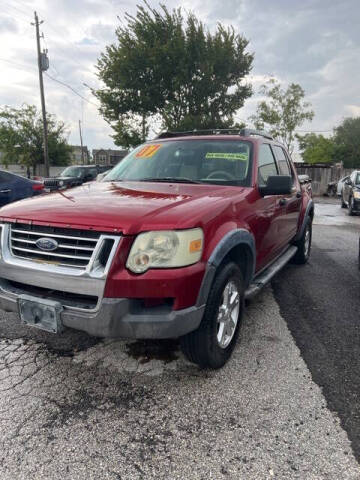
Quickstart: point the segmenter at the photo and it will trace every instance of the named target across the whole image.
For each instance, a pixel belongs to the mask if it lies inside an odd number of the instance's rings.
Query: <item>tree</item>
[[[322,135],[317,135],[313,133],[310,133],[302,136],[296,134],[299,144],[299,148],[302,154],[303,161],[310,164],[325,163],[333,163],[335,160],[334,156],[335,148],[334,138],[326,138]]]
[[[101,103],[101,112],[114,129],[115,143],[124,147],[133,146],[146,138],[149,128],[157,119],[164,130],[186,130],[210,128],[225,128],[232,125],[234,114],[251,94],[251,87],[243,82],[244,78],[250,71],[254,55],[245,52],[248,42],[243,36],[236,34],[233,28],[226,28],[219,24],[214,34],[210,33],[200,21],[191,13],[184,19],[181,9],[168,10],[165,5],[160,5],[159,12],[152,8],[145,2],[145,6],[138,6],[136,16],[125,15],[126,24],[116,29],[117,43],[107,47],[105,53],[101,54],[97,64],[99,78],[105,87],[93,92]]]
[[[286,90],[282,89],[279,83],[274,79],[270,79],[267,83],[262,86],[260,92],[269,98],[267,100],[263,100],[258,104],[256,114],[249,118],[254,123],[257,128],[269,130],[271,134],[278,138],[287,148],[292,153],[294,146],[295,134],[295,130],[305,122],[305,120],[311,121],[314,117],[314,113],[310,108],[311,104],[308,102],[304,102],[305,92],[299,84],[291,83]]]
[[[360,117],[355,118],[346,118],[341,125],[334,129],[334,133],[335,149],[334,156],[337,162],[342,161],[345,168],[360,168]]]
[[[0,109],[0,150],[4,155],[2,160],[6,167],[9,163],[20,163],[26,166],[29,173],[31,167],[35,176],[37,165],[43,163],[43,134],[42,117],[34,105],[25,105],[20,108],[13,108],[6,106]],[[68,165],[71,159],[71,154],[72,150],[67,141],[66,136],[67,132],[64,123],[57,121],[53,115],[47,115],[48,129],[48,142],[50,165]]]

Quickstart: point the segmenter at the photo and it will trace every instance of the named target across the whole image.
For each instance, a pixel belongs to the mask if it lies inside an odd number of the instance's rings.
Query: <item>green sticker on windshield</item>
[[[248,155],[245,153],[233,153],[213,152],[208,152],[205,157],[207,159],[224,159],[238,161],[238,160],[243,161],[248,161]]]

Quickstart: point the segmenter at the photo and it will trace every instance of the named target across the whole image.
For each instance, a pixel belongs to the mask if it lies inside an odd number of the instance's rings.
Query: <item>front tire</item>
[[[350,197],[349,200],[348,212],[349,216],[353,216],[354,214],[354,208],[353,208],[354,206],[353,201],[354,203],[353,197]]]
[[[203,318],[198,329],[186,335],[180,339],[180,345],[185,356],[192,362],[197,364],[203,368],[209,368],[218,369],[225,365],[232,353],[238,337],[241,323],[244,306],[244,284],[241,272],[238,266],[234,262],[230,262],[221,267],[216,276],[210,291]]]
[[[312,239],[312,219],[308,216],[306,223],[304,231],[301,238],[294,244],[298,247],[298,249],[292,260],[294,264],[304,264],[308,262],[310,256]]]

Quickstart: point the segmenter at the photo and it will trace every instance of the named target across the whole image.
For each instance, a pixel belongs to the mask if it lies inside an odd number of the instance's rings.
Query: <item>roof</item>
[[[239,136],[244,137],[254,136],[261,137],[272,140],[275,138],[269,133],[265,131],[245,128],[241,129],[231,128],[226,129],[218,129],[196,130],[180,132],[164,132],[160,133],[156,139],[176,138],[181,137],[198,137],[217,136],[222,137],[235,136],[237,139]]]

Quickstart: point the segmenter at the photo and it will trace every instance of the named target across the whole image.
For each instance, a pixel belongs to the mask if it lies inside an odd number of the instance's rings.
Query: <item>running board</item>
[[[249,286],[245,293],[245,299],[250,299],[257,295],[260,291],[273,277],[277,273],[284,267],[295,254],[297,251],[297,246],[290,246],[289,248],[258,276],[254,278],[253,282]]]

